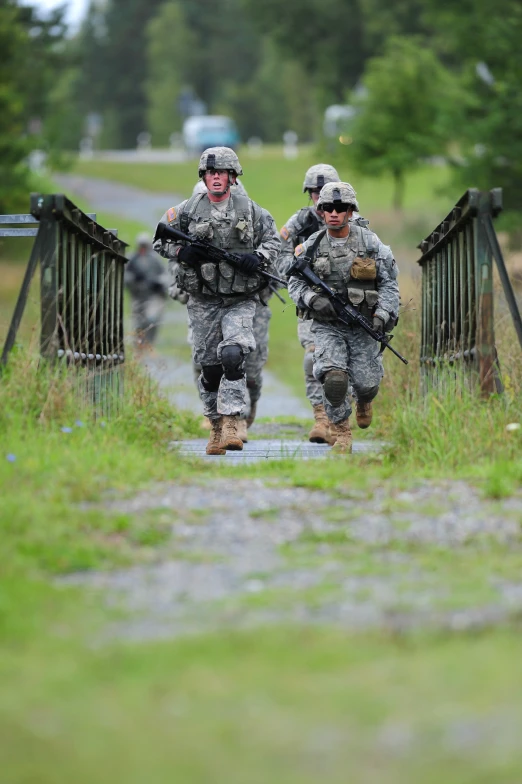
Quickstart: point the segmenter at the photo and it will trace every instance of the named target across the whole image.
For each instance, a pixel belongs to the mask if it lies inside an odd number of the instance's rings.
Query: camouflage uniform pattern
[[[126,265],[124,275],[124,282],[131,295],[133,325],[139,342],[152,344],[155,339],[158,327],[161,322],[165,306],[169,279],[166,268],[157,254],[150,249],[147,253],[133,253]]]
[[[312,263],[317,274],[342,296],[349,300],[350,283],[353,264],[358,257],[365,255],[375,260],[375,304],[372,311],[386,323],[398,316],[399,294],[397,279],[398,269],[390,248],[384,245],[374,233],[351,221],[349,238],[342,247],[331,243],[327,234],[322,239]],[[379,354],[380,346],[360,328],[320,322],[312,316],[311,329],[315,344],[313,373],[317,380],[322,382],[328,370],[339,369],[347,372],[356,399],[361,402],[369,402],[377,395],[383,372],[382,358]],[[291,277],[288,288],[289,294],[298,307],[306,311],[317,293],[298,277]],[[339,406],[334,408],[324,396],[324,404],[329,419],[335,423],[344,421],[351,413],[351,405],[348,398]],[[297,247],[296,256],[304,255],[318,234],[312,236],[301,246]],[[365,246],[373,250],[368,253],[362,253]],[[337,285],[331,285],[330,276],[336,281]]]
[[[317,212],[314,206],[307,206],[292,215],[280,232],[281,240],[281,252],[277,263],[279,275],[286,277],[289,269],[294,261],[294,252],[297,245],[305,240],[303,235],[308,226],[316,224],[319,230],[325,227],[323,216]],[[306,395],[312,407],[323,404],[323,396],[322,385],[315,377],[313,373],[313,367],[314,337],[312,333],[312,320],[298,317],[297,333],[299,341],[305,352],[303,362]],[[355,222],[359,221],[364,225],[368,223],[357,213],[353,213],[351,220]]]
[[[222,350],[225,346],[234,345],[240,346],[245,357],[256,348],[253,327],[256,303],[255,299],[243,300],[224,307],[219,303],[213,303],[191,295],[187,306],[189,322],[193,337],[193,361],[201,366],[212,366],[220,363]],[[246,375],[238,380],[228,380],[223,374],[217,391],[209,391],[204,388],[201,374],[198,381],[199,394],[204,406],[204,415],[211,419],[224,415],[241,415],[245,410],[247,398]]]
[[[193,337],[193,359],[196,364],[214,366],[220,364],[222,349],[228,345],[239,345],[246,360],[256,347],[253,324],[259,293],[246,291],[233,295],[212,292],[203,286],[202,290],[189,290],[188,315]],[[254,250],[266,260],[269,270],[273,269],[281,245],[272,216],[265,210],[244,196],[232,194],[224,211],[217,210],[204,193],[198,202],[189,227],[189,233],[194,234],[201,225],[209,226],[213,235],[212,242],[234,252],[245,253]],[[214,418],[220,415],[235,415],[243,413],[246,408],[246,377],[234,382],[222,376],[218,392],[207,392],[199,379],[199,389],[206,416]],[[187,291],[185,284],[188,276],[196,277],[196,271],[176,261],[177,249],[182,245],[169,241],[157,240],[154,244],[155,249],[169,260],[169,270],[173,280],[181,290]],[[164,213],[161,221],[179,228],[181,215],[187,205],[185,201]],[[238,220],[236,204],[249,206],[249,225],[244,228],[245,220]],[[218,274],[230,266],[221,261]],[[220,164],[216,163],[216,168],[224,168]]]
[[[253,327],[254,335],[256,346],[255,350],[248,354],[245,365],[246,369],[247,386],[249,394],[250,403],[255,403],[260,399],[262,388],[262,371],[268,357],[269,324],[271,316],[271,309],[261,301],[256,304]]]

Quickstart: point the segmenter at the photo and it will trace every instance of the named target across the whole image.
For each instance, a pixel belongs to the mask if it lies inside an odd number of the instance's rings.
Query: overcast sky
[[[89,0],[68,0],[67,5],[68,8],[66,18],[68,22],[72,27],[76,27],[85,13]],[[34,6],[40,9],[44,13],[59,5],[63,4],[65,0],[21,0],[21,4]]]

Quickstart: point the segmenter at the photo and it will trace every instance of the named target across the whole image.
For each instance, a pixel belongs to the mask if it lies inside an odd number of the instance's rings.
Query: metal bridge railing
[[[88,400],[107,414],[122,389],[122,367],[125,359],[123,320],[123,279],[126,244],[117,238],[115,230],[107,231],[94,220],[95,216],[85,214],[62,194],[45,195],[33,194],[31,198],[31,216],[18,215],[0,216],[0,224],[25,224],[23,228],[1,228],[0,236],[36,236],[0,362],[5,365],[14,343],[36,267],[40,266],[41,333],[40,350],[42,357],[77,371],[77,378]],[[36,230],[25,228],[30,222],[39,224]]]
[[[502,210],[502,190],[497,188],[486,193],[470,188],[458,202],[450,213],[419,246],[422,256],[419,261],[422,271],[422,327],[420,359],[424,390],[437,383],[448,369],[461,372],[471,385],[478,383],[482,393],[486,395],[503,390],[498,371],[494,326],[493,269],[492,260],[495,259],[506,298],[519,340],[522,347],[522,322],[492,220]]]

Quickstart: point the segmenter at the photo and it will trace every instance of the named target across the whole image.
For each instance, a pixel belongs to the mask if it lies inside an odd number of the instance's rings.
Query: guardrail
[[[0,228],[0,236],[36,236],[0,361],[4,366],[14,344],[27,300],[31,281],[39,264],[40,270],[41,332],[40,337],[40,354],[46,359],[77,371],[87,398],[108,414],[114,400],[122,390],[122,367],[125,360],[123,320],[123,279],[126,244],[117,238],[115,230],[106,230],[96,222],[95,216],[85,214],[62,194],[41,195],[31,194],[31,215],[0,216],[1,226],[23,224],[22,228]],[[37,228],[26,228],[30,222],[38,224]]]
[[[502,209],[502,190],[497,188],[486,193],[470,188],[457,203],[449,214],[419,246],[422,256],[419,261],[422,271],[422,329],[420,359],[424,390],[439,382],[441,374],[450,368],[463,374],[471,385],[478,384],[483,395],[502,391],[495,341],[493,281],[493,258],[496,264],[519,341],[522,347],[522,322],[492,220]]]

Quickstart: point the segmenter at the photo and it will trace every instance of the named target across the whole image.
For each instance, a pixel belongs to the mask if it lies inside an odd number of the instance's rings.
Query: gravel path
[[[522,582],[493,567],[475,601],[461,587],[462,574],[455,574],[450,564],[445,575],[442,561],[436,572],[424,558],[431,550],[454,552],[473,561],[486,545],[520,550],[522,498],[509,499],[501,504],[484,501],[476,490],[461,481],[418,486],[408,491],[390,493],[389,487],[375,486],[370,492],[355,489],[348,497],[335,498],[323,492],[281,487],[259,479],[245,480],[214,479],[198,485],[159,485],[128,500],[115,500],[104,506],[116,513],[138,514],[161,513],[172,527],[172,547],[167,561],[149,566],[139,566],[114,572],[72,576],[64,581],[103,590],[110,604],[126,610],[131,619],[114,624],[107,634],[138,640],[171,636],[232,626],[241,628],[270,623],[332,623],[355,631],[382,627],[399,632],[414,627],[466,630],[502,623],[522,610]]]

